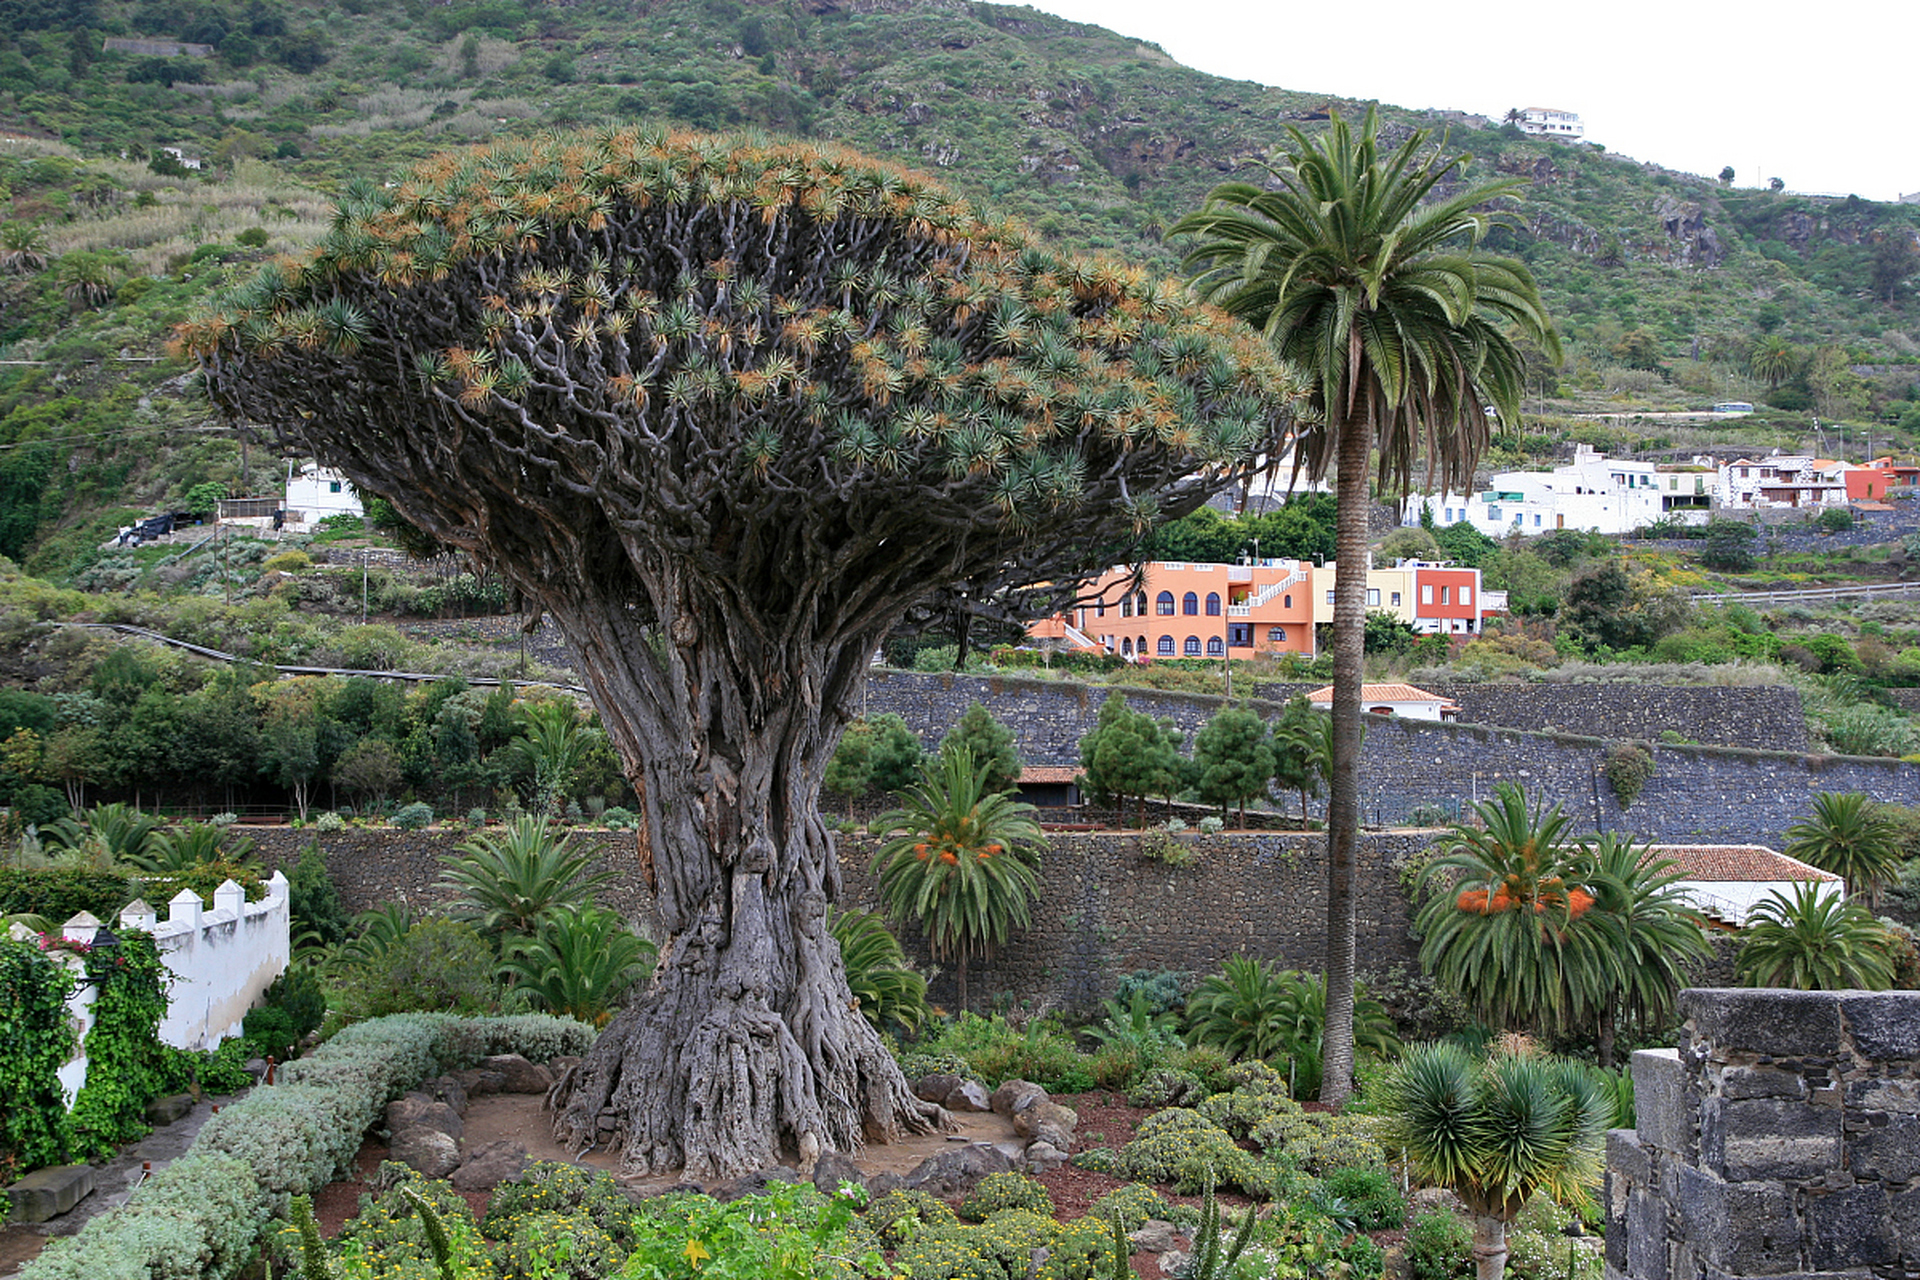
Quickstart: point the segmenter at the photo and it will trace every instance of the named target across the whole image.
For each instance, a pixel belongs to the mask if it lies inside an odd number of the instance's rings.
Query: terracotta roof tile
[[[1084,776],[1085,770],[1079,766],[1030,766],[1023,766],[1019,779],[1021,784],[1052,784],[1073,782]]]
[[[1385,683],[1381,684],[1362,684],[1362,700],[1377,702],[1410,702],[1414,701],[1449,702],[1446,698],[1403,683]],[[1308,702],[1313,703],[1331,703],[1333,696],[1333,687],[1329,685],[1308,694]]]
[[[1710,882],[1839,881],[1839,877],[1764,846],[1742,845],[1655,845],[1652,850],[1655,856],[1669,858],[1676,862],[1688,880]]]

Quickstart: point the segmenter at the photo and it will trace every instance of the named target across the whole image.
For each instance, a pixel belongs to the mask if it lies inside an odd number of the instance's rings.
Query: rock
[[[1140,1229],[1128,1234],[1128,1238],[1137,1250],[1150,1253],[1165,1254],[1184,1248],[1189,1238],[1168,1220],[1150,1219]]]
[[[866,1185],[869,1195],[875,1199],[892,1191],[903,1189],[906,1185],[903,1176],[890,1171],[884,1171],[867,1178]]]
[[[1069,1159],[1067,1152],[1054,1144],[1044,1141],[1035,1141],[1028,1146],[1025,1152],[1026,1171],[1030,1174],[1044,1173],[1065,1164]]]
[[[1048,1095],[1043,1087],[1028,1081],[1015,1079],[1003,1082],[990,1096],[990,1106],[995,1113],[1010,1119],[1016,1114],[1037,1102],[1048,1100]]]
[[[454,1076],[446,1075],[424,1082],[417,1091],[435,1100],[446,1103],[458,1114],[464,1116],[469,1104],[468,1092]]]
[[[1186,1251],[1175,1250],[1160,1255],[1160,1271],[1163,1276],[1174,1277],[1186,1276],[1191,1267],[1191,1259]]]
[[[980,1083],[962,1079],[943,1099],[928,1099],[941,1102],[950,1112],[986,1113],[991,1111],[991,1097]]]
[[[983,1143],[971,1143],[941,1152],[924,1160],[906,1175],[905,1186],[910,1189],[921,1190],[940,1197],[951,1197],[966,1194],[982,1179],[991,1173],[1012,1171],[1012,1162],[993,1146]]]
[[[457,1143],[462,1136],[464,1127],[461,1117],[450,1105],[414,1091],[389,1104],[386,1113],[386,1126],[392,1134],[416,1127],[433,1128],[445,1133]]]
[[[833,1195],[842,1182],[850,1182],[864,1189],[866,1185],[866,1179],[851,1156],[843,1152],[830,1150],[821,1153],[816,1160],[812,1176],[813,1185],[824,1194]]]
[[[553,1083],[553,1077],[546,1068],[532,1063],[520,1054],[503,1054],[484,1058],[480,1064],[480,1069],[500,1073],[505,1079],[501,1091],[513,1094],[545,1094]]]
[[[746,1174],[710,1189],[707,1193],[716,1201],[726,1203],[760,1193],[772,1182],[791,1183],[800,1181],[799,1176],[794,1170],[779,1165],[770,1168]]]
[[[507,1077],[501,1071],[476,1068],[450,1073],[450,1076],[469,1097],[478,1097],[505,1092]]]
[[[1033,1140],[1047,1142],[1064,1150],[1071,1150],[1078,1118],[1072,1109],[1043,1099],[1016,1111],[1012,1118],[1016,1133]]]
[[[429,1178],[444,1178],[460,1166],[458,1144],[452,1137],[437,1129],[422,1126],[405,1129],[393,1135],[390,1145],[391,1158],[402,1163]]]
[[[145,1114],[147,1122],[154,1127],[162,1127],[183,1118],[192,1110],[194,1103],[192,1095],[182,1093],[156,1098],[148,1103]]]
[[[922,1077],[912,1083],[911,1088],[915,1095],[925,1101],[940,1103],[958,1086],[962,1083],[962,1078],[955,1075],[944,1073],[937,1073]]]
[[[12,1220],[25,1223],[46,1222],[69,1211],[95,1189],[95,1174],[91,1166],[84,1164],[45,1167],[28,1174],[6,1188]]]
[[[242,1069],[257,1081],[264,1078],[267,1072],[267,1064],[264,1058],[257,1057],[246,1060]]]
[[[1409,1220],[1421,1213],[1435,1208],[1456,1212],[1465,1212],[1464,1204],[1450,1189],[1442,1187],[1424,1187],[1414,1191],[1409,1199]]]
[[[487,1144],[470,1154],[450,1178],[451,1186],[462,1192],[488,1191],[503,1182],[511,1181],[524,1173],[532,1161],[523,1145],[509,1140],[500,1140]]]

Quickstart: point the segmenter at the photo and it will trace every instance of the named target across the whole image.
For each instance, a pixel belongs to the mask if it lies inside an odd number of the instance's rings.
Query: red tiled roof
[[[1654,856],[1669,858],[1678,864],[1686,879],[1704,882],[1840,881],[1839,877],[1764,846],[1740,845],[1655,845],[1651,851]]]
[[[1416,702],[1423,701],[1445,703],[1448,699],[1407,684],[1395,683],[1363,684],[1361,693],[1362,701],[1377,702]],[[1308,702],[1313,703],[1331,703],[1333,696],[1333,687],[1329,685],[1308,694]]]
[[[1074,782],[1084,775],[1085,769],[1079,766],[1023,766],[1019,779],[1021,784],[1053,784]]]

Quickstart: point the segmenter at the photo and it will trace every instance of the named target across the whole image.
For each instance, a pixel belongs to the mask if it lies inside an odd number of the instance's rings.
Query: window
[[[1123,597],[1120,603],[1120,617],[1125,618],[1132,616],[1132,595],[1128,594]]]
[[[1138,653],[1142,656],[1146,655],[1148,648],[1148,638],[1143,635],[1138,638],[1137,647]]]
[[[1104,618],[1106,611],[1106,603],[1103,599],[1096,601],[1095,614],[1096,618]]]
[[[1121,651],[1122,656],[1132,656],[1133,650],[1133,644],[1131,638],[1122,638]]]
[[[1379,606],[1381,599],[1381,591],[1377,588],[1369,588],[1367,591],[1367,597],[1366,602],[1368,607],[1375,607]]]
[[[1501,509],[1496,505],[1489,505],[1486,509],[1486,517],[1489,522],[1498,523],[1501,519]]]
[[[342,492],[342,481],[335,480],[330,482],[329,487],[329,492],[337,494]]]
[[[1162,656],[1173,656],[1175,652],[1175,641],[1171,635],[1162,635],[1157,642],[1157,653]]]
[[[1206,598],[1206,616],[1219,617],[1221,613],[1221,601],[1218,593],[1209,592]]]
[[[1199,612],[1199,602],[1197,594],[1191,591],[1186,593],[1183,598],[1183,613],[1188,616],[1197,616]]]
[[[1335,604],[1336,600],[1336,592],[1333,588],[1326,591],[1326,604],[1330,606]]]
[[[1287,638],[1285,628],[1283,627],[1273,627],[1269,629],[1268,636],[1269,642],[1277,644],[1285,642]]]
[[[1196,636],[1189,636],[1184,641],[1183,650],[1184,656],[1200,656],[1202,651],[1200,639]]]
[[[1472,601],[1472,586],[1463,584],[1460,589],[1459,598],[1459,603],[1463,606],[1471,605]]]
[[[1397,608],[1401,606],[1403,593],[1396,591],[1391,593],[1390,598],[1392,606]]]
[[[1431,605],[1434,599],[1433,594],[1433,586],[1430,584],[1423,584],[1421,588],[1421,603],[1424,605]]]
[[[1533,519],[1534,527],[1539,528],[1542,524],[1542,515],[1538,513],[1535,513]]]
[[[1290,610],[1293,608],[1293,602],[1291,594],[1286,594],[1283,598],[1283,607]]]
[[[1230,647],[1253,647],[1253,625],[1249,623],[1229,623],[1228,643]]]
[[[1445,605],[1450,604],[1450,587],[1443,584],[1440,588],[1440,604]]]
[[[1137,615],[1143,617],[1147,615],[1147,594],[1143,591],[1136,596],[1135,610]]]
[[[1175,611],[1175,604],[1172,592],[1162,591],[1156,598],[1156,613],[1161,616],[1172,616]]]
[[[1207,653],[1209,657],[1219,657],[1224,656],[1225,649],[1221,637],[1213,636],[1207,639]]]

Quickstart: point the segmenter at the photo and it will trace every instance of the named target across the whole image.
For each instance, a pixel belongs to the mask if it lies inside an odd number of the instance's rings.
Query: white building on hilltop
[[[1551,137],[1569,141],[1578,141],[1584,137],[1584,125],[1578,113],[1554,108],[1530,107],[1523,110],[1518,125],[1522,132],[1530,135]]]
[[[1403,506],[1403,525],[1418,525],[1429,508],[1436,527],[1467,523],[1489,537],[1542,534],[1559,529],[1590,530],[1612,535],[1624,534],[1674,515],[1693,525],[1707,521],[1719,483],[1712,469],[1614,460],[1584,445],[1576,445],[1574,460],[1549,472],[1519,471],[1494,474],[1489,489],[1471,496],[1458,494],[1410,495]]]
[[[312,526],[334,515],[364,515],[363,505],[351,482],[340,472],[316,465],[306,466],[290,463],[285,498],[286,523],[295,526]]]

